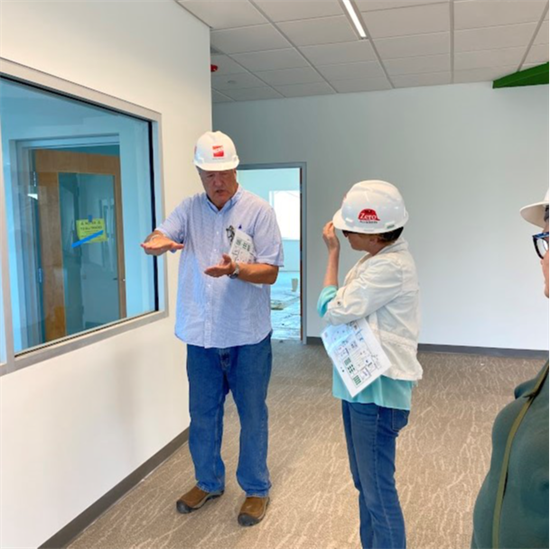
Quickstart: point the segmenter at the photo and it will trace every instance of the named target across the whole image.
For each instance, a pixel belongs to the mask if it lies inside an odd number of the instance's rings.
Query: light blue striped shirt
[[[274,211],[267,202],[240,187],[235,194],[220,211],[210,201],[204,192],[185,199],[157,229],[174,241],[186,245],[181,253],[179,269],[176,323],[175,335],[186,343],[206,348],[225,348],[253,344],[261,341],[271,332],[270,307],[270,285],[256,285],[226,276],[215,278],[203,274],[206,268],[219,263],[223,253],[229,253],[231,243],[228,228],[240,229],[253,238],[257,263],[283,266],[283,250],[281,238]]]

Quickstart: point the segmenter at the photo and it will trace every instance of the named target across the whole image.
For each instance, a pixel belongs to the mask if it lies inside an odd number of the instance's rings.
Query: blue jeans
[[[248,496],[266,497],[271,486],[267,464],[268,438],[268,412],[266,400],[272,365],[271,334],[257,344],[226,348],[206,348],[188,345],[187,368],[190,391],[190,417],[189,446],[195,469],[197,484],[205,492],[223,492],[225,485],[225,467],[221,457],[225,395],[231,390],[237,408],[241,424],[239,461],[237,471],[238,483]]]
[[[409,411],[381,407],[374,404],[353,403],[342,401],[343,419],[352,476],[355,486],[359,492],[360,530],[362,549],[402,549],[406,548],[405,525],[394,480],[396,439],[400,430],[408,423]]]

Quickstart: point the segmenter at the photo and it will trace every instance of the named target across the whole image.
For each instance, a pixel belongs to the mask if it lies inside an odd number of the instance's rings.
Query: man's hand
[[[335,231],[335,229],[332,221],[326,224],[323,229],[323,239],[327,247],[329,252],[339,252],[340,248],[340,243]]]
[[[143,243],[141,245],[147,255],[159,256],[168,251],[174,252],[183,249],[184,245],[175,242],[164,235],[157,232],[151,236]]]
[[[204,271],[206,275],[216,278],[223,276],[232,274],[236,268],[236,264],[229,255],[223,253],[222,259],[218,265],[209,267]]]

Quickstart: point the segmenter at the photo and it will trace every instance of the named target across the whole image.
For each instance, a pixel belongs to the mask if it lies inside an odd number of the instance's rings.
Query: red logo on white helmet
[[[212,150],[214,159],[215,158],[223,158],[225,157],[225,153],[224,149],[222,145],[213,145]]]
[[[380,221],[380,220],[375,210],[371,209],[364,209],[359,213],[358,218],[358,220],[363,223],[375,223]]]

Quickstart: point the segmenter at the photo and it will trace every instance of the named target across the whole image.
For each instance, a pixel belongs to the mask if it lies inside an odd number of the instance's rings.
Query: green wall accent
[[[493,81],[493,89],[498,88],[538,85],[545,84],[549,84],[549,63],[547,63],[521,71],[508,75]]]

